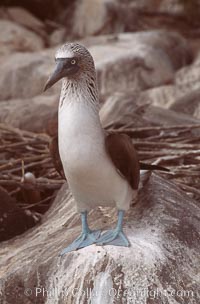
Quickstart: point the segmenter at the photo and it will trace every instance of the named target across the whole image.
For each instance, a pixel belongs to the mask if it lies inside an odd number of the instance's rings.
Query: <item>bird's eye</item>
[[[76,64],[76,60],[74,59],[72,59],[71,62],[72,65],[75,65]]]

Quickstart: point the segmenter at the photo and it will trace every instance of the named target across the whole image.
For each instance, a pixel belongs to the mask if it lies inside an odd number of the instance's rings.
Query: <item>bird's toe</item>
[[[130,244],[126,236],[123,231],[110,230],[106,232],[97,240],[96,245],[111,245],[118,246],[129,247],[130,245]]]
[[[101,231],[99,230],[94,230],[96,231],[92,231],[85,233],[83,233],[68,246],[61,251],[60,256],[62,256],[67,253],[70,252],[86,247],[90,245],[95,244],[99,237],[101,233]]]

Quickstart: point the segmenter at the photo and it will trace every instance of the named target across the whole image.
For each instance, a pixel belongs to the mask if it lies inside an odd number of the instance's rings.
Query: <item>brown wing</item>
[[[120,172],[128,181],[133,189],[137,189],[139,177],[137,174],[138,166],[138,159],[136,150],[135,150],[130,138],[124,134],[111,134],[111,133],[107,135],[105,142],[107,151],[109,155],[116,167]],[[64,172],[58,149],[58,135],[55,135],[52,139],[50,143],[49,148],[52,160],[55,168],[62,178],[66,179],[65,178]],[[139,162],[139,168],[142,170],[151,170],[171,171],[166,168],[161,166],[153,165]],[[130,168],[134,168],[133,170]]]
[[[137,153],[133,145],[129,136],[125,134],[119,134],[111,133],[107,135],[106,134],[105,142],[106,150],[111,159],[116,167],[120,172],[123,177],[128,181],[130,185],[134,190],[138,189],[140,173],[140,167],[138,158]]]

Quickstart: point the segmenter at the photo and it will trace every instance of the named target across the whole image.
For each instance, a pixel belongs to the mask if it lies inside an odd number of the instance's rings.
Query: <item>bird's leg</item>
[[[99,230],[92,231],[89,227],[87,221],[87,211],[83,212],[81,212],[82,230],[82,232],[79,237],[72,242],[69,246],[62,250],[62,251],[60,254],[60,256],[64,255],[65,253],[80,249],[81,248],[94,244],[100,235],[101,231]]]
[[[122,228],[124,212],[123,210],[119,210],[118,213],[118,220],[116,228],[112,230],[109,230],[102,235],[98,240],[96,243],[96,245],[111,245],[129,247],[130,245],[130,244],[127,238],[124,233]]]

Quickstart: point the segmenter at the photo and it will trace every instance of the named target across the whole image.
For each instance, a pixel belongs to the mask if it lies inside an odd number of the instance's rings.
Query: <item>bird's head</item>
[[[91,76],[95,75],[95,71],[94,62],[92,57],[88,50],[83,46],[77,43],[67,43],[60,47],[57,51],[55,57],[56,66],[54,71],[47,81],[45,85],[44,90],[45,91],[54,85],[58,81],[63,78],[66,78],[72,80],[79,80],[84,77]]]

